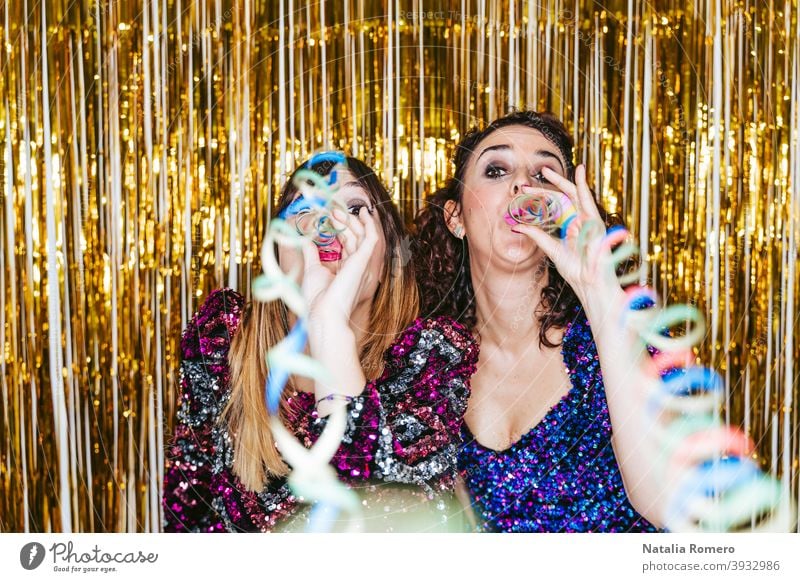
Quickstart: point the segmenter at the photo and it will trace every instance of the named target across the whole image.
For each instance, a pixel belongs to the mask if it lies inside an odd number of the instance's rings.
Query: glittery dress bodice
[[[363,499],[367,531],[442,530],[460,529],[452,522],[462,513],[452,498],[456,475],[456,459],[471,378],[477,359],[477,346],[467,330],[447,317],[415,320],[393,343],[384,354],[384,370],[380,377],[368,383],[361,395],[348,404],[347,428],[341,445],[331,462],[341,479],[355,489]],[[272,479],[262,491],[248,491],[233,473],[234,439],[217,419],[229,397],[228,351],[242,315],[244,297],[228,289],[212,292],[182,334],[178,421],[167,454],[163,502],[165,531],[245,531],[302,530],[309,508],[294,497],[285,479]],[[313,394],[295,391],[289,398],[286,422],[303,444],[312,446],[327,422],[316,414]]]
[[[583,311],[579,310],[565,332],[561,352],[571,383],[571,389],[546,415],[542,420],[508,449],[497,451],[481,446],[464,425],[463,429],[464,443],[459,454],[458,467],[469,491],[480,530],[499,532],[646,532],[657,530],[633,509],[627,497],[611,443],[611,427],[596,347]]]

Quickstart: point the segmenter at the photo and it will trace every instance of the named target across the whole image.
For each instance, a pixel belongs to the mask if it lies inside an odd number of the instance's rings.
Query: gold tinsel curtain
[[[798,304],[800,43],[796,0],[599,0],[322,2],[229,0],[7,0],[0,5],[0,232],[0,383],[0,531],[158,531],[164,450],[175,416],[179,333],[209,290],[226,284],[247,293],[258,268],[258,248],[278,187],[292,169],[316,149],[341,147],[378,168],[408,220],[447,175],[453,146],[468,127],[487,122],[514,107],[554,111],[574,133],[578,161],[585,161],[605,205],[625,217],[650,261],[653,285],[668,301],[695,303],[706,313],[710,330],[698,356],[719,369],[726,383],[725,419],[754,437],[763,469],[783,478],[792,498],[798,498]]]

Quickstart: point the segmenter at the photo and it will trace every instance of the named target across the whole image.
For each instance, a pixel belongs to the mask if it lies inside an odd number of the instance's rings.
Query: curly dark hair
[[[414,257],[424,316],[448,315],[473,330],[477,323],[467,241],[455,237],[448,228],[444,208],[447,201],[453,200],[460,206],[462,200],[464,177],[467,164],[480,142],[494,132],[505,127],[520,125],[537,130],[560,150],[566,163],[567,177],[574,182],[573,140],[560,120],[550,113],[529,111],[515,111],[492,122],[484,128],[472,128],[456,147],[454,158],[455,173],[444,186],[428,198],[426,205],[415,219],[416,233],[414,244]],[[548,340],[547,333],[551,328],[564,328],[573,317],[580,304],[575,294],[548,258],[547,262],[548,284],[542,291],[539,306],[543,313],[539,318],[540,327],[539,336],[540,345],[553,348],[560,344]],[[607,226],[623,223],[618,216],[610,214],[598,204],[600,214]]]

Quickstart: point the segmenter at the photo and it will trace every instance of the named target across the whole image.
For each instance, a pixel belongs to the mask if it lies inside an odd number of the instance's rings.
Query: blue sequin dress
[[[597,351],[584,312],[579,310],[565,332],[561,353],[571,381],[571,389],[546,415],[539,423],[508,449],[497,451],[481,446],[464,424],[464,444],[459,455],[459,471],[469,490],[480,530],[494,532],[652,532],[659,531],[633,509],[627,497],[611,443],[611,426]]]

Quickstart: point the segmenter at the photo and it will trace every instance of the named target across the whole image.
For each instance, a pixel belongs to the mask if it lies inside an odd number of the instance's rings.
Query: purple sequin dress
[[[451,498],[456,474],[456,458],[469,390],[469,381],[477,360],[477,346],[468,331],[447,317],[417,320],[398,337],[385,354],[385,369],[379,379],[369,382],[361,396],[348,404],[348,425],[343,442],[332,461],[342,480],[359,489],[375,508],[374,513],[398,513],[406,509],[390,508],[387,494],[396,483],[401,493],[390,498],[415,508],[431,506],[431,519],[446,520],[444,497]],[[232,472],[233,441],[226,428],[216,421],[229,396],[229,370],[227,358],[231,340],[238,327],[244,305],[244,297],[231,290],[217,290],[210,295],[183,333],[178,420],[167,454],[164,487],[164,531],[270,531],[308,511],[308,505],[298,503],[284,479],[274,479],[260,492],[247,491]],[[288,416],[297,438],[310,447],[325,427],[325,419],[317,418],[313,394],[299,392],[290,397]],[[377,515],[374,529],[391,530],[390,516]]]
[[[611,426],[596,348],[584,313],[580,309],[568,327],[563,340],[561,353],[571,381],[571,389],[546,415],[537,425],[506,450],[497,451],[480,446],[464,424],[464,444],[459,454],[458,467],[472,498],[479,530],[495,532],[655,532],[656,528],[635,511],[628,500],[611,444]]]

